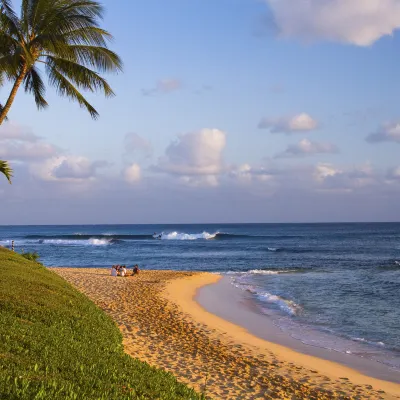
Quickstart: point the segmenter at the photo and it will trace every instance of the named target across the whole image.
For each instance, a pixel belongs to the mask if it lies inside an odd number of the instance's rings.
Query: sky
[[[0,126],[0,159],[9,160],[15,172],[12,185],[0,180],[0,224],[39,224],[293,222],[331,222],[400,221],[400,50],[400,0],[205,0],[104,0],[105,16],[102,26],[115,36],[110,46],[124,61],[123,73],[106,76],[117,96],[110,99],[91,94],[86,96],[101,115],[95,122],[79,105],[59,97],[50,86],[45,96],[50,106],[44,111],[38,111],[31,96],[20,90],[9,114],[9,121]],[[7,98],[11,85],[0,87],[1,103]]]

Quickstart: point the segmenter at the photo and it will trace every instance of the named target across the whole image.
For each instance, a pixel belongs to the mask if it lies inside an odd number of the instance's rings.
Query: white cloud
[[[23,161],[39,159],[48,158],[54,156],[58,153],[58,149],[54,146],[50,144],[43,142],[38,142],[34,143],[30,142],[7,141],[1,144],[0,149],[0,158],[5,159],[12,161]]]
[[[285,117],[270,119],[272,118],[264,118],[259,122],[258,127],[260,129],[267,129],[274,133],[284,133],[288,134],[298,132],[302,132],[315,130],[318,126],[318,122],[314,119],[307,113],[303,113],[290,117]]]
[[[389,170],[386,177],[389,181],[400,181],[400,166],[396,167],[395,167]]]
[[[377,184],[379,180],[377,175],[369,162],[365,164],[356,166],[338,168],[330,164],[318,164],[314,171],[314,178],[316,182],[320,184],[319,189],[331,191],[352,191]]]
[[[58,156],[46,160],[40,163],[31,163],[30,168],[31,174],[42,180],[49,181],[81,182],[94,179],[99,168],[105,167],[109,164],[104,161],[97,161],[93,162],[85,157],[79,156]]]
[[[165,156],[160,159],[156,169],[173,174],[190,176],[193,175],[217,175],[222,171],[223,167],[222,153],[226,144],[226,133],[217,129],[203,129],[197,132],[185,134],[178,136],[178,140],[170,144],[166,150]]]
[[[297,144],[293,145],[289,145],[284,152],[277,155],[276,158],[283,158],[298,157],[311,156],[316,154],[329,153],[333,154],[338,152],[338,148],[334,145],[329,143],[323,143],[313,142],[307,139],[303,139]]]
[[[134,163],[129,166],[123,171],[123,175],[126,182],[131,183],[136,183],[140,181],[141,179],[141,170],[140,166],[136,163]]]
[[[160,94],[167,94],[178,90],[182,88],[183,86],[182,82],[180,80],[172,78],[167,78],[169,79],[162,79],[156,82],[155,86],[149,89],[142,89],[142,95],[147,96],[155,95]]]
[[[336,175],[340,174],[343,172],[341,170],[334,167],[333,165],[325,163],[321,163],[316,166],[314,174],[314,177],[316,181],[323,182],[326,178],[335,176]]]
[[[400,28],[400,2],[396,0],[265,0],[274,15],[275,23],[282,37],[299,38],[308,41],[325,40],[346,43],[362,46],[369,46],[382,37],[388,35],[392,35],[396,29]]]
[[[181,182],[187,186],[200,188],[203,187],[215,187],[219,186],[219,180],[217,176],[215,175],[201,175],[199,176],[183,176],[179,178],[180,182]]]
[[[156,171],[168,173],[179,177],[179,181],[189,186],[194,186],[198,187],[205,186],[214,187],[219,185],[219,175],[223,173],[225,168],[222,153],[226,144],[226,133],[217,129],[208,129],[206,128],[196,132],[179,135],[176,141],[172,142],[167,148],[164,156],[160,158],[157,165],[152,169]]]
[[[129,133],[125,135],[124,141],[124,145],[126,153],[131,154],[137,154],[141,153],[148,157],[152,155],[153,151],[153,147],[150,141],[142,137],[136,133]]]
[[[36,142],[41,139],[34,134],[26,127],[21,126],[12,122],[6,122],[0,126],[0,141],[11,140],[15,140],[27,142]]]
[[[394,122],[396,123],[386,124],[381,126],[376,132],[371,134],[367,136],[366,140],[371,143],[384,142],[384,141],[391,142],[395,142],[400,143],[400,122]]]
[[[261,182],[265,182],[273,180],[278,171],[270,169],[263,167],[254,167],[247,163],[235,167],[231,167],[230,176],[231,177],[242,183],[250,183],[255,180]]]
[[[54,156],[60,151],[53,145],[45,142],[39,137],[34,134],[27,128],[14,123],[7,122],[0,127],[0,156],[2,159],[6,159],[10,161],[26,161],[38,159],[46,159]]]

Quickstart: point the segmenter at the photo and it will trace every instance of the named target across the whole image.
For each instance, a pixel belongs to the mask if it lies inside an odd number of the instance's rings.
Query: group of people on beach
[[[111,269],[111,276],[119,276],[123,277],[128,276],[128,271],[126,265],[113,265]],[[135,275],[139,273],[139,268],[138,264],[135,264],[133,267],[132,274],[130,275]]]

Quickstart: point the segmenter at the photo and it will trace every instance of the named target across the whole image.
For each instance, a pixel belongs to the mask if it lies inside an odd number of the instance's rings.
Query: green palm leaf
[[[0,160],[0,173],[4,174],[7,179],[11,185],[12,170],[7,161]]]

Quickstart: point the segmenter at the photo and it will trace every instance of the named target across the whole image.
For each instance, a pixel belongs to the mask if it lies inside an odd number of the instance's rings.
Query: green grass
[[[161,399],[165,400],[190,399],[200,399],[200,396],[183,384],[177,382],[174,376],[130,357],[123,352],[122,337],[114,322],[100,309],[86,297],[57,275],[39,264],[28,260],[16,253],[0,248],[0,399],[132,399]]]

